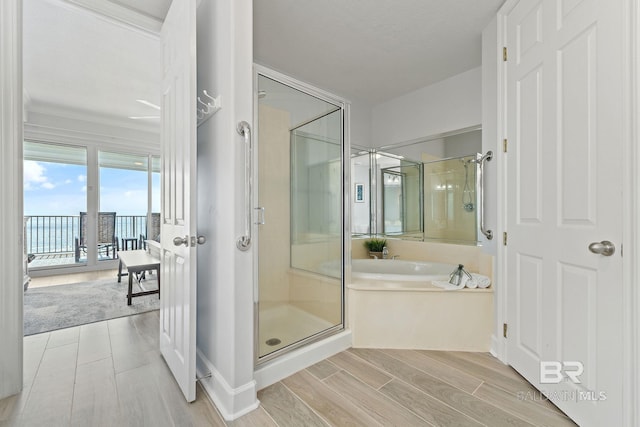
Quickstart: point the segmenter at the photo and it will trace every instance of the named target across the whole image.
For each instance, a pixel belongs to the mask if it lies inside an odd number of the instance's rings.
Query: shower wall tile
[[[288,183],[290,171],[289,162],[289,138],[290,116],[289,112],[260,104],[259,109],[259,139],[258,143],[259,157],[259,206],[265,207],[265,225],[260,226],[259,233],[259,255],[260,297],[261,301],[282,302],[288,301],[289,293],[288,271],[290,264],[290,200]]]

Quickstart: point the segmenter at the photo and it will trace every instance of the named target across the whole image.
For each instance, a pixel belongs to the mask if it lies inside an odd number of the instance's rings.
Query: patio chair
[[[96,242],[98,254],[98,258],[104,254],[108,258],[116,259],[118,248],[118,240],[115,232],[116,212],[99,212],[97,224],[97,240]],[[87,243],[86,239],[87,233],[87,212],[80,212],[80,236],[75,238],[75,261],[79,263],[81,253],[87,254]]]
[[[147,237],[147,233],[140,234],[139,239],[139,243],[138,247],[140,247],[146,250],[146,240],[153,240],[159,242],[160,240],[160,234],[161,226],[160,222],[161,218],[160,217],[160,213],[151,213],[151,232],[149,237]]]

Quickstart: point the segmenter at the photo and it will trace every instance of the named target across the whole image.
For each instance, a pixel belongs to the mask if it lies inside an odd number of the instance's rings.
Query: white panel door
[[[162,168],[161,283],[160,326],[160,350],[187,400],[195,401],[196,315],[196,244],[195,240],[196,226],[196,66],[196,9],[195,0],[173,0],[161,32],[163,64],[162,69],[162,122],[161,129],[162,151]],[[184,239],[184,244],[174,242],[175,237]]]
[[[606,0],[523,0],[506,13],[508,59],[506,64],[507,86],[507,201],[508,362],[564,411],[582,426],[622,425],[622,259],[620,251],[622,232],[622,153],[624,105],[623,100],[623,2]],[[591,252],[588,245],[604,240],[613,242],[617,250],[611,257]]]

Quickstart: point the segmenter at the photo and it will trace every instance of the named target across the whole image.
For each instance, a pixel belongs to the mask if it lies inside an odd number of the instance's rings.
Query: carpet
[[[128,278],[124,276],[121,283],[117,283],[117,279],[106,279],[88,282],[28,289],[24,295],[24,336],[90,323],[131,315],[159,309],[159,299],[157,294],[141,296],[133,298],[131,306],[127,306],[127,296]],[[141,282],[147,291],[157,289],[157,282],[154,276],[147,274],[147,279]],[[141,290],[134,279],[133,293]]]

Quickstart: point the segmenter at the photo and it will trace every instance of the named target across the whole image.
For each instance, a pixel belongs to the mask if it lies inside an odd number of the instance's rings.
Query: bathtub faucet
[[[383,249],[382,253],[382,257],[383,259],[387,259],[389,255],[389,252],[386,246],[384,246]]]

